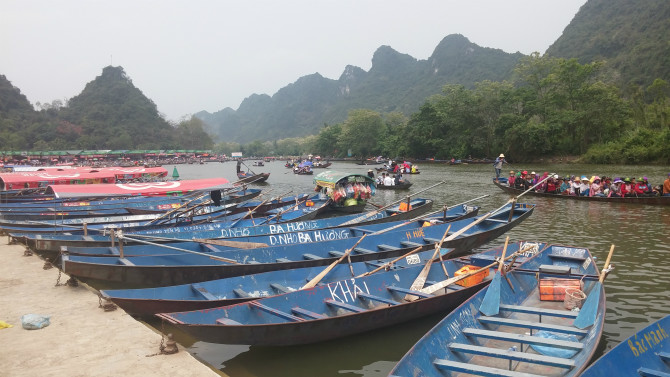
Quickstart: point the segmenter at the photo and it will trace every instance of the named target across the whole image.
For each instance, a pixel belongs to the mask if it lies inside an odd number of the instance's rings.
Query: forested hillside
[[[255,140],[273,140],[317,133],[323,125],[343,122],[350,110],[364,108],[382,112],[398,111],[408,115],[417,110],[428,96],[440,93],[442,86],[449,83],[461,84],[471,88],[476,81],[487,80],[497,81],[507,78],[522,55],[505,53],[501,50],[479,47],[461,35],[449,35],[440,42],[428,60],[418,60],[406,54],[399,53],[389,46],[381,46],[373,55],[371,69],[367,72],[355,66],[347,66],[338,80],[325,78],[318,73],[306,76],[280,90],[272,96],[264,95],[253,95],[243,101],[238,110],[227,108],[215,113],[200,112],[195,115],[209,125],[208,129],[222,140],[246,143]]]
[[[670,2],[666,0],[589,0],[579,11],[555,43],[550,46],[546,54],[553,57],[576,58],[582,63],[601,61],[606,63],[607,73],[614,82],[628,95],[637,87],[651,85],[655,79],[659,78],[667,81],[670,77],[670,12]]]
[[[142,93],[125,73],[122,67],[107,66],[103,69],[102,74],[86,85],[82,92],[65,103],[57,100],[49,104],[39,104],[40,112],[35,110],[18,88],[14,87],[6,77],[0,75],[0,150],[52,150],[75,149],[204,149],[211,148],[213,144],[212,140],[203,130],[202,120],[194,118],[182,122],[175,127],[167,122],[159,113],[155,104]]]

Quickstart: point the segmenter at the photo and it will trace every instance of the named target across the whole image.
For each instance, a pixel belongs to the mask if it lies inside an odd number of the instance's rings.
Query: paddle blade
[[[487,316],[491,316],[499,314],[500,299],[501,279],[501,272],[497,270],[489,286],[488,287],[481,305],[480,306],[479,311],[483,314]]]
[[[584,329],[594,324],[596,320],[598,307],[602,288],[602,282],[596,282],[572,325],[580,329]]]

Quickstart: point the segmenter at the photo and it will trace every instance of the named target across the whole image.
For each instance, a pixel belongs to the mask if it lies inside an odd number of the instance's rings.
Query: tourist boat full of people
[[[567,176],[563,177],[545,172],[541,175],[532,171],[523,170],[523,171],[510,171],[509,177],[503,177],[493,178],[493,183],[498,187],[509,194],[516,195],[539,183],[536,188],[528,192],[528,195],[585,201],[623,203],[647,204],[652,205],[670,205],[670,173],[663,185],[651,186],[646,176],[637,178],[633,177],[614,177],[591,175],[593,176]],[[667,186],[667,194],[663,187]]]

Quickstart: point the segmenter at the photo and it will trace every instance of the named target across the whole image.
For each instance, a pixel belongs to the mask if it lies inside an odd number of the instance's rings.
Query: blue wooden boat
[[[136,289],[106,290],[101,291],[102,296],[112,301],[132,315],[144,316],[167,312],[187,311],[225,306],[300,290],[305,284],[324,270],[324,266],[275,271],[190,284],[154,288]],[[371,261],[338,264],[324,276],[320,282],[322,284],[352,278],[352,273],[357,276],[374,271],[394,259],[384,259]],[[396,269],[425,263],[427,259],[431,258],[434,252],[430,250],[395,259],[391,268]],[[528,244],[527,242],[520,242],[508,246],[508,252],[516,251]],[[475,260],[483,261],[483,255],[500,254],[501,248],[476,256]],[[470,257],[461,257],[462,263],[470,263]],[[539,251],[547,244],[537,243]]]
[[[154,214],[98,217],[96,218],[78,218],[59,220],[30,221],[0,220],[0,229],[7,233],[34,233],[75,232],[102,231],[106,229],[139,229],[172,226],[176,224],[209,222],[214,221],[227,221],[229,226],[251,226],[266,223],[276,223],[309,219],[315,216],[314,207],[308,207],[303,200],[297,206],[293,204],[266,211],[263,218],[265,222],[257,219],[239,220],[241,216],[248,217],[244,212],[228,210],[233,209],[238,205],[234,204],[212,207],[202,206],[195,211],[196,215],[191,215],[191,211],[184,209],[169,216],[162,214]],[[86,231],[83,230],[86,223]]]
[[[291,246],[278,246],[270,248],[243,250],[238,249],[203,254],[175,251],[181,254],[116,258],[108,257],[62,256],[62,266],[65,273],[94,285],[103,285],[107,287],[134,288],[174,285],[277,270],[328,265],[357,242],[356,238],[345,239]],[[410,231],[391,231],[381,234],[368,236],[355,248],[350,256],[351,262],[396,257],[416,248],[423,250],[431,248],[442,238],[448,226],[450,231],[442,246],[451,249],[449,256],[461,255],[497,237],[520,223],[532,214],[535,205],[517,203],[513,209],[509,203],[494,215],[490,214],[445,224],[434,225]],[[210,244],[211,249],[218,249]]]
[[[179,226],[159,226],[138,230],[138,228],[124,228],[124,232],[140,237],[153,237],[155,242],[160,242],[159,238],[190,240],[194,238],[211,239],[260,236],[345,226],[345,222],[357,226],[413,219],[426,214],[432,207],[432,200],[417,198],[412,201],[413,206],[410,211],[400,211],[398,204],[382,211],[378,211],[363,215],[344,216],[313,220],[291,222],[282,214],[284,222],[271,224],[263,223],[264,219],[255,219],[236,222],[207,222],[199,225]],[[34,250],[40,252],[59,253],[62,246],[86,247],[103,246],[111,246],[112,242],[110,235],[84,234],[41,234],[19,233],[10,233],[10,241],[25,244]],[[461,204],[439,212],[438,220],[447,222],[474,216],[478,213],[479,207]],[[131,240],[128,244],[134,244]]]
[[[651,196],[629,197],[611,197],[565,195],[541,192],[530,191],[527,195],[549,198],[556,198],[582,201],[597,202],[621,203],[636,204],[661,205],[670,205],[670,196]],[[507,178],[499,178],[497,183],[494,177],[493,179],[493,183],[502,190],[512,195],[517,195],[523,192],[524,190],[508,186]]]
[[[495,376],[578,376],[592,357],[602,334],[605,309],[605,293],[598,279],[598,270],[588,249],[552,245],[523,266],[523,270],[513,270],[505,274],[498,282],[477,293],[448,315],[416,343],[391,371],[391,376],[447,376],[466,375]],[[538,291],[538,279],[567,279],[576,283],[583,278],[583,292],[594,297],[593,305],[588,310],[589,299],[582,308],[583,313],[592,311],[596,316],[590,326],[574,326],[580,312],[566,309],[562,301],[541,301]],[[494,294],[496,285],[499,289],[495,302],[485,299],[489,290]],[[492,308],[488,304],[496,303],[498,314],[483,315]]]
[[[431,293],[412,287],[425,265],[419,265],[332,282],[324,285],[234,305],[193,311],[157,314],[161,318],[203,341],[217,343],[274,346],[305,344],[333,339],[393,325],[416,319],[439,312],[448,312],[488,284],[497,266],[493,258],[502,254],[502,250],[498,249],[488,253],[472,255],[468,260],[453,259],[434,263],[427,268],[426,283],[430,285],[455,277],[456,272],[465,267],[484,268],[480,281],[474,281],[466,286],[452,284]],[[520,255],[515,262],[523,262],[528,258],[532,259],[533,252],[531,247],[525,251],[528,255]]]
[[[594,362],[582,373],[580,377],[628,377],[633,376],[666,377],[670,376],[670,314],[663,318],[651,323],[628,338],[610,350]]]

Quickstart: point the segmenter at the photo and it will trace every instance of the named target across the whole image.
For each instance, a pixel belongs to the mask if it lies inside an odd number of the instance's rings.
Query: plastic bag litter
[[[532,344],[530,345],[534,350],[543,355],[548,356],[558,357],[565,358],[571,358],[579,351],[568,349],[560,348],[548,346],[543,346]],[[568,341],[579,342],[578,338],[574,335],[568,334],[563,334],[542,330],[537,332],[534,336],[555,340]]]
[[[0,320],[0,329],[9,328],[13,327],[14,326],[10,324]]]
[[[29,330],[34,330],[44,328],[50,324],[50,316],[46,316],[37,314],[26,314],[21,317],[22,328]]]

